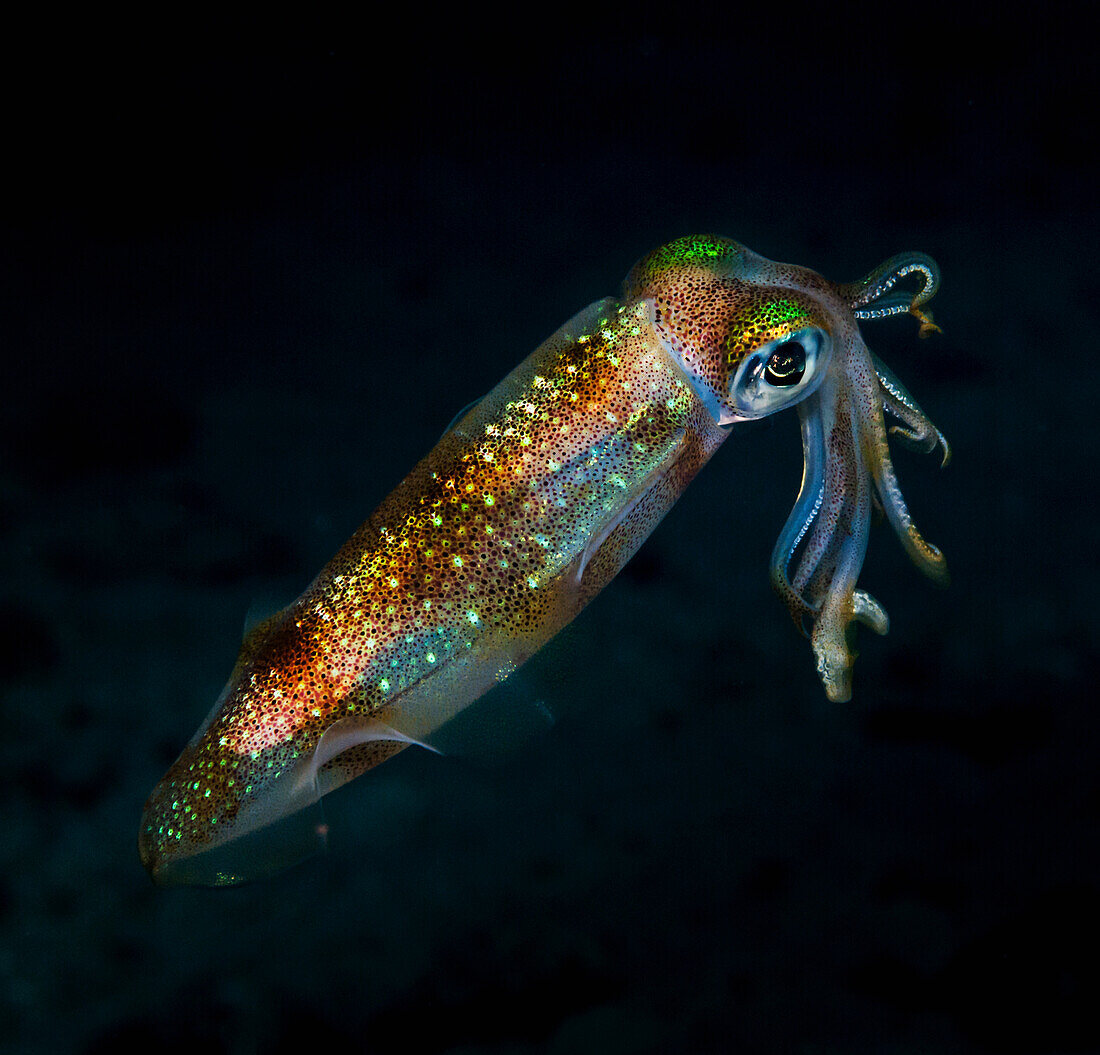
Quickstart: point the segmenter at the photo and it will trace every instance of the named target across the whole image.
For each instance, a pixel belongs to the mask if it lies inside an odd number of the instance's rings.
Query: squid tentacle
[[[889,617],[881,604],[856,583],[866,553],[872,509],[881,508],[911,559],[926,574],[942,583],[948,579],[943,553],[924,539],[913,523],[895,475],[888,440],[892,434],[904,445],[927,453],[942,447],[944,466],[950,459],[950,444],[895,375],[868,350],[857,330],[848,337],[838,368],[818,391],[800,406],[805,470],[799,495],[772,554],[772,581],[803,633],[807,615],[813,624],[809,633],[820,676],[831,700],[850,699],[853,662],[851,624],[861,623],[880,635],[889,632]],[[920,253],[903,253],[888,260],[859,281],[834,287],[857,321],[910,313],[919,320],[921,337],[939,329],[921,306],[931,299],[940,284],[936,262]],[[914,293],[895,287],[912,275],[921,283]],[[887,412],[899,423],[887,427]],[[793,575],[790,569],[800,552]]]
[[[871,595],[867,591],[856,589],[853,595],[853,619],[868,627],[881,637],[889,632],[889,617],[882,605]]]
[[[939,447],[943,449],[941,468],[945,468],[951,460],[951,450],[950,445],[942,433],[927,417],[913,413],[911,408],[893,398],[888,392],[884,392],[882,398],[884,409],[905,423],[901,425],[892,425],[889,429],[890,435],[897,436],[900,443],[910,449],[923,453],[932,453]]]
[[[939,286],[940,276],[938,265],[930,256],[916,252],[907,252],[893,256],[856,282],[837,285],[838,292],[849,304],[856,318],[863,319],[881,318],[898,314],[912,313],[933,297]],[[912,274],[919,274],[923,279],[922,288],[915,294],[907,294],[903,291],[890,293],[896,283]]]
[[[794,505],[773,549],[770,563],[771,579],[774,588],[786,604],[794,621],[804,635],[808,636],[803,624],[804,618],[816,616],[818,608],[807,601],[800,591],[793,585],[790,576],[790,566],[795,553],[815,522],[824,500],[825,490],[822,424],[817,394],[799,406],[804,462],[802,482]]]
[[[823,577],[826,583],[832,574],[829,559],[837,531],[843,521],[846,498],[856,481],[851,478],[850,467],[837,458],[833,449],[835,423],[829,423],[828,438],[822,441],[821,450],[828,471],[825,475],[821,503],[792,582],[793,587],[799,594],[809,596],[809,602],[816,616],[820,609],[819,595],[823,592],[818,583]]]
[[[890,455],[882,418],[873,418],[865,423],[869,434],[864,441],[871,447],[868,458],[872,477],[880,502],[888,520],[910,558],[919,569],[932,579],[945,585],[948,581],[946,561],[941,551],[923,538],[913,521],[900,489]]]
[[[857,618],[875,628],[885,623],[885,612],[863,591],[857,599],[855,584],[866,553],[871,515],[871,485],[862,459],[859,436],[861,425],[859,411],[855,405],[848,405],[842,420],[837,422],[838,443],[849,446],[844,474],[855,478],[847,481],[841,518],[830,542],[830,555],[835,561],[811,636],[811,645],[817,660],[818,671],[830,700],[841,702],[850,699],[854,656],[848,641],[848,625]]]
[[[872,358],[882,391],[880,393],[884,409],[903,422],[905,427],[894,425],[889,430],[889,434],[897,436],[903,445],[923,453],[930,453],[940,446],[944,452],[941,467],[946,467],[951,457],[950,446],[943,434],[930,419],[892,371],[873,354]]]
[[[802,406],[804,474],[798,498],[772,554],[772,578],[800,628],[808,615],[813,623],[809,636],[829,698],[840,701],[850,698],[853,659],[849,626],[859,622],[880,635],[889,632],[889,617],[880,602],[855,584],[866,553],[872,508],[881,507],[912,560],[930,577],[946,582],[946,564],[940,551],[922,537],[912,520],[899,488],[890,455],[884,409],[904,422],[903,438],[929,451],[940,445],[949,450],[945,439],[895,377],[875,361],[861,341],[850,349],[852,375],[868,377],[867,388],[836,377]],[[798,551],[802,555],[792,576],[789,569]],[[864,367],[854,366],[863,357]]]
[[[920,322],[919,336],[923,338],[941,330],[934,322],[931,313],[922,311],[920,306],[932,298],[939,287],[940,276],[938,266],[932,258],[922,253],[908,252],[892,257],[857,282],[838,285],[838,293],[847,300],[856,319],[877,319],[905,313],[914,315]],[[898,281],[915,273],[923,279],[922,288],[914,294],[891,291]]]

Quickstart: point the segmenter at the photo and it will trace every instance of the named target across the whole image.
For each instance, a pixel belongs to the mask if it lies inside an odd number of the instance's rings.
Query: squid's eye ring
[[[782,388],[791,387],[798,384],[805,374],[807,365],[806,349],[799,340],[789,340],[776,347],[767,361],[763,374],[764,380],[773,387]]]
[[[758,347],[741,362],[730,384],[729,392],[730,420],[744,420],[761,417],[795,404],[815,391],[825,374],[832,348],[831,334],[824,328],[811,324],[781,335]]]

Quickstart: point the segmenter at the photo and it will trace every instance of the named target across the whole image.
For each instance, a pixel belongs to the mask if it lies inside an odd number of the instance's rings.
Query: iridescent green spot
[[[643,263],[644,270],[650,274],[658,274],[673,268],[693,264],[706,263],[711,260],[739,255],[741,246],[725,240],[701,236],[689,236],[672,242],[654,251]]]
[[[765,319],[772,323],[789,321],[798,318],[805,317],[808,313],[802,305],[792,300],[783,299],[771,302],[765,306],[763,313]]]
[[[733,368],[759,347],[767,342],[784,336],[794,328],[795,323],[811,319],[811,314],[801,302],[788,298],[782,298],[760,304],[751,304],[731,320],[724,343],[727,367]]]

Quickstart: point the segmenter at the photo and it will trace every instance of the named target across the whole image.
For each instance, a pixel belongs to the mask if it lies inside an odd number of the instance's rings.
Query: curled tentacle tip
[[[951,460],[952,454],[951,448],[945,437],[937,431],[937,435],[939,444],[943,449],[943,457],[941,463],[941,469],[946,468]]]
[[[856,589],[853,594],[852,615],[853,619],[867,626],[877,634],[886,635],[889,630],[889,617],[882,605],[866,591]]]
[[[950,462],[952,454],[950,446],[944,435],[937,429],[929,425],[929,430],[917,431],[901,425],[891,425],[888,430],[888,435],[895,437],[907,448],[923,453],[932,453],[938,448],[942,448],[944,453],[941,462],[941,469],[946,467]]]
[[[917,301],[910,305],[908,312],[913,315],[920,321],[920,326],[918,332],[918,338],[924,339],[930,336],[934,333],[938,333],[942,334],[942,329],[934,322],[932,313],[923,311],[917,306]]]
[[[916,562],[923,573],[940,587],[947,587],[950,583],[950,577],[945,556],[937,547],[921,539],[922,554]]]
[[[906,448],[922,453],[930,453],[938,447],[942,438],[936,430],[924,430],[918,431],[902,425],[891,425],[888,430],[888,435],[895,438]]]

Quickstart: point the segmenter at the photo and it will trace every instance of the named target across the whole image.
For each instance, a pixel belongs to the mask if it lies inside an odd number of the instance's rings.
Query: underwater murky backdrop
[[[364,1052],[1024,1052],[1100,1050],[1091,1001],[1096,989],[1100,717],[1094,703],[1096,560],[1092,480],[1096,219],[1085,72],[1049,25],[1000,54],[947,63],[986,29],[963,18],[942,45],[947,75],[932,76],[917,41],[879,50],[830,32],[781,58],[761,21],[751,64],[726,35],[634,27],[547,42],[486,69],[460,48],[271,57],[60,59],[16,120],[15,187],[4,213],[3,333],[8,362],[0,488],[4,836],[0,840],[0,1045],[6,1052],[293,1051],[336,1045]],[[889,637],[860,633],[853,702],[827,703],[807,649],[768,584],[768,556],[798,490],[802,461],[794,412],[738,428],[635,558],[519,686],[554,722],[497,760],[441,758],[413,748],[326,799],[330,852],[267,882],[226,891],[154,889],[138,862],[135,833],[144,797],[211,707],[234,661],[246,613],[286,604],[437,439],[457,410],[490,388],[578,308],[610,294],[642,253],[693,230],[727,234],[765,255],[851,280],[902,249],[929,252],[944,274],[933,308],[945,334],[918,343],[912,326],[864,322],[863,334],[952,441],[953,464],[895,451],[897,471],[915,520],[947,556],[953,585],[941,592],[910,567],[886,524],[874,527],[862,582],[891,612]]]

